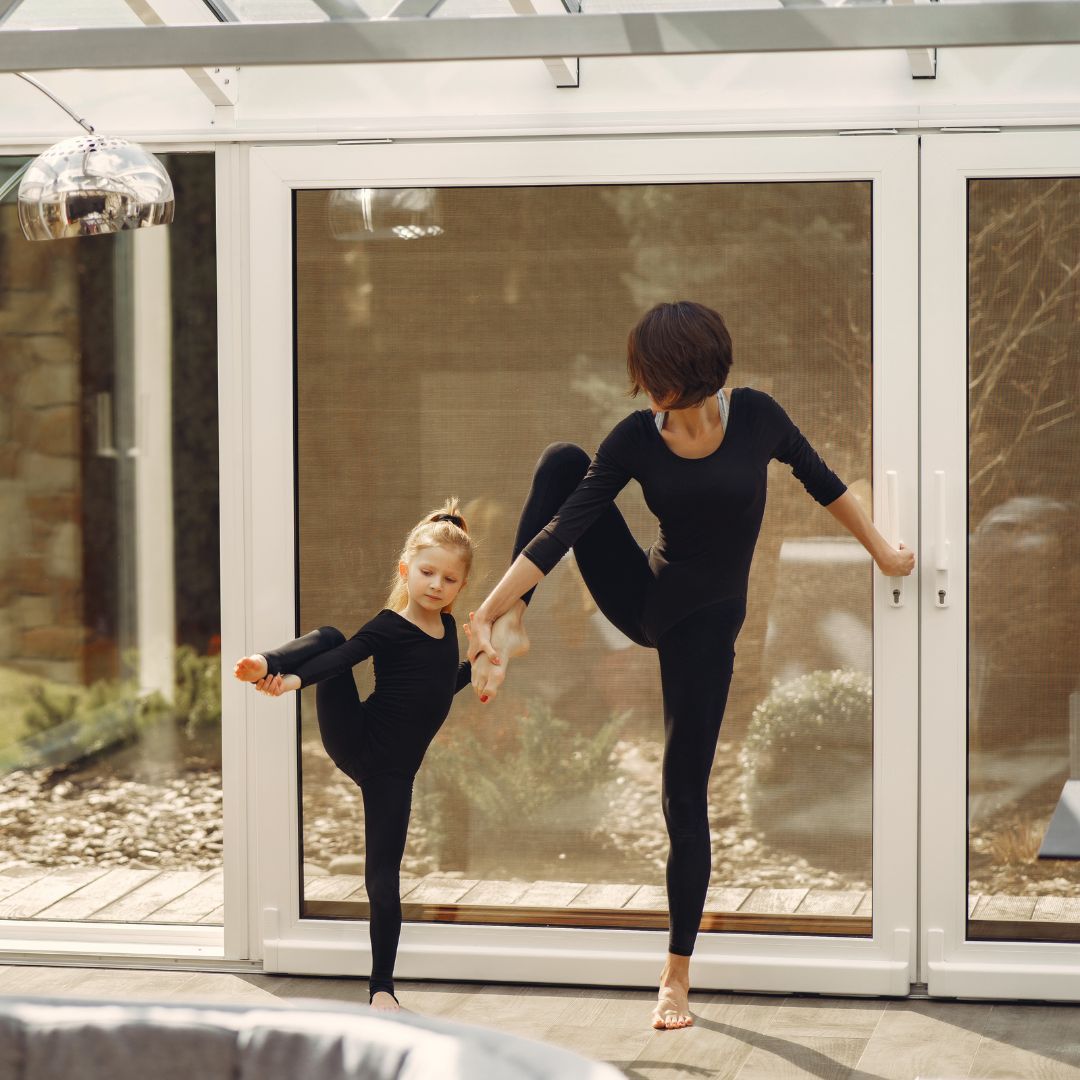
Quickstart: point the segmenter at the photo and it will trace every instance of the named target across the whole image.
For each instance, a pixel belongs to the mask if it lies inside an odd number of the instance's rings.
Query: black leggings
[[[369,992],[372,996],[379,991],[394,992],[393,975],[401,927],[400,868],[405,848],[413,788],[413,776],[378,771],[365,762],[363,738],[364,711],[351,670],[316,684],[317,715],[321,738],[330,758],[361,788],[365,814],[365,885],[368,897],[372,959]],[[303,663],[345,641],[344,635],[334,627],[321,627],[264,655],[274,671],[302,675]]]
[[[737,597],[695,610],[661,635],[656,645],[659,657],[664,708],[665,749],[662,770],[662,805],[670,843],[666,875],[670,916],[669,951],[675,954],[691,956],[703,912],[711,870],[711,839],[708,816],[708,782],[733,669],[734,645],[745,614],[745,598]],[[574,544],[573,551],[579,570],[599,609],[623,634],[640,645],[653,646],[641,625],[646,597],[655,584],[646,553],[639,546],[617,508],[612,505]],[[549,445],[537,464],[530,493],[523,507],[514,549],[514,558],[556,514],[590,467],[589,455],[571,443]]]

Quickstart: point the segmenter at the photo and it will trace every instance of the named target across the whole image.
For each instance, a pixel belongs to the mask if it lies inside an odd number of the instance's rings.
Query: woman
[[[629,336],[627,365],[633,396],[644,391],[651,407],[624,418],[604,440],[591,462],[583,450],[566,442],[549,446],[540,458],[521,517],[511,567],[474,614],[468,627],[474,688],[483,701],[496,694],[506,674],[503,660],[528,650],[522,617],[534,587],[572,547],[582,577],[606,618],[635,643],[658,649],[664,709],[665,747],[662,771],[662,805],[670,843],[666,874],[670,917],[669,949],[652,1022],[658,1029],[690,1026],[689,961],[701,920],[712,865],[707,801],[708,781],[732,673],[735,641],[744,619],[749,570],[765,507],[767,466],[772,458],[787,463],[810,494],[862,543],[886,576],[910,575],[915,563],[913,552],[890,545],[776,402],[765,393],[746,387],[724,390],[732,359],[731,339],[720,314],[702,305],[686,301],[657,305],[642,318]],[[613,501],[632,477],[641,484],[646,503],[659,520],[659,538],[646,553],[639,548]]]

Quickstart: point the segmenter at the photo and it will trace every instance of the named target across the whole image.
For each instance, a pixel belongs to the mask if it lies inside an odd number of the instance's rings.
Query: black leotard
[[[324,626],[265,654],[269,674],[296,674],[304,687],[316,683],[316,704],[320,735],[330,759],[361,788],[365,811],[365,883],[369,907],[372,959],[369,992],[394,992],[393,974],[401,925],[400,867],[405,849],[414,778],[429,745],[448,714],[455,694],[470,682],[471,668],[467,661],[459,663],[456,627],[452,615],[442,613],[443,637],[435,639],[399,614],[384,608],[347,641],[338,629]],[[374,660],[375,690],[362,702],[350,669],[370,656]]]
[[[370,656],[374,661],[375,689],[360,705],[360,715],[350,729],[329,741],[339,744],[326,746],[334,761],[356,781],[369,774],[386,771],[413,776],[419,768],[427,748],[448,715],[454,695],[470,682],[471,670],[468,661],[459,662],[457,631],[452,615],[442,613],[443,637],[437,640],[395,611],[383,609],[346,641],[295,666],[281,667],[287,661],[283,649],[267,655],[269,673],[285,672],[299,675],[302,687],[325,682],[345,673]]]
[[[654,583],[645,597],[640,621],[651,644],[692,611],[724,600],[746,596],[750,566],[765,507],[768,462],[774,458],[788,464],[813,498],[824,506],[845,493],[845,484],[829,469],[774,398],[750,387],[732,390],[728,427],[718,450],[701,459],[688,459],[675,454],[664,442],[650,410],[637,411],[620,422],[601,443],[587,473],[545,528],[522,550],[546,575],[611,503],[631,478],[639,481],[648,507],[659,519],[659,535],[647,554]]]
[[[650,411],[637,412],[620,423],[604,441],[594,459],[574,444],[554,443],[541,454],[519,522],[513,555],[524,553],[547,574],[572,544],[578,569],[603,615],[633,642],[657,648],[663,694],[665,745],[662,767],[662,806],[670,841],[667,876],[670,918],[669,951],[683,956],[692,954],[712,871],[707,787],[734,664],[736,640],[745,615],[747,577],[764,510],[767,466],[772,457],[787,462],[818,503],[829,504],[846,490],[774,400],[756,389],[734,389],[723,441],[712,456],[686,460],[665,445]],[[649,552],[641,551],[613,499],[632,476],[640,480],[648,505],[660,519],[660,534]]]

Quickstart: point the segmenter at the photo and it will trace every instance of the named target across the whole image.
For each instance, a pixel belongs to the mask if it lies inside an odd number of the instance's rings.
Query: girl
[[[567,443],[550,445],[540,458],[521,517],[510,569],[472,617],[469,656],[474,662],[473,682],[482,699],[496,693],[506,674],[501,662],[528,649],[521,619],[533,589],[572,547],[583,579],[605,617],[634,642],[658,650],[664,711],[665,749],[662,770],[662,806],[670,842],[666,876],[670,916],[669,949],[652,1024],[659,1029],[691,1025],[688,1000],[689,967],[712,870],[707,801],[708,781],[732,673],[735,641],[744,619],[748,574],[765,506],[767,465],[772,458],[788,464],[811,496],[861,541],[886,576],[910,575],[915,555],[892,547],[880,534],[838,477],[826,466],[775,399],[747,386],[723,391],[732,361],[731,340],[720,314],[702,305],[685,301],[655,306],[630,333],[627,364],[632,394],[645,391],[651,408],[631,414],[612,429],[592,460],[581,448]],[[640,549],[613,501],[631,478],[638,480],[660,526],[658,539],[647,552]]]
[[[400,1008],[394,992],[393,974],[402,919],[398,876],[405,846],[414,779],[428,747],[445,720],[455,694],[470,682],[470,662],[459,662],[456,626],[450,611],[472,568],[474,545],[454,498],[441,510],[429,514],[407,535],[386,606],[348,640],[334,627],[322,627],[272,651],[243,658],[234,666],[235,677],[274,697],[316,683],[317,716],[323,744],[334,763],[361,788],[365,811],[365,883],[369,902],[372,963],[369,985],[371,1006],[394,1012]],[[351,668],[373,656],[376,685],[372,694],[361,702]]]

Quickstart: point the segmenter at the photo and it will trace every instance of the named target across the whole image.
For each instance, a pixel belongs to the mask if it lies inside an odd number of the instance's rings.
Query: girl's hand
[[[292,674],[280,675],[268,676],[258,680],[254,685],[256,690],[269,696],[276,697],[286,693],[299,690],[301,681],[299,676]]]
[[[890,547],[876,559],[879,568],[884,575],[890,577],[900,577],[909,576],[914,570],[916,561],[914,552],[906,548],[902,542],[897,549]]]
[[[492,621],[485,616],[482,611],[470,612],[470,622],[462,625],[469,642],[467,657],[471,663],[475,663],[479,656],[484,655],[489,659],[491,663],[497,665],[501,663],[500,659],[491,641],[491,633]]]

